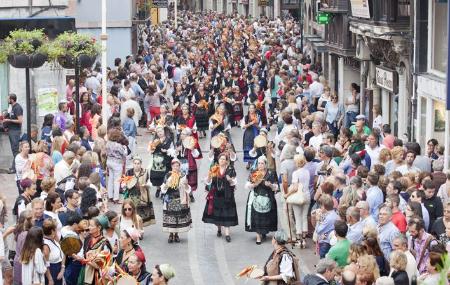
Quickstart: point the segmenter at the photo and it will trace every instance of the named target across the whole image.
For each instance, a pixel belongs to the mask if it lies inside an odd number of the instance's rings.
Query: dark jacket
[[[423,203],[429,213],[430,222],[429,227],[426,232],[430,232],[436,219],[443,216],[443,206],[442,202],[440,198],[436,196],[431,197],[433,198],[428,199],[424,199]]]
[[[305,276],[303,283],[303,285],[329,285],[330,283],[326,281],[322,278],[320,277],[315,274],[309,274]]]
[[[391,276],[394,280],[394,284],[397,285],[409,285],[409,279],[407,273],[404,271],[393,271]]]

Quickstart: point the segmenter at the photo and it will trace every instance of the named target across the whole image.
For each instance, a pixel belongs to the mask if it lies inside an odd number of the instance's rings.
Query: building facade
[[[448,6],[448,1],[428,1],[416,0],[416,13],[414,29],[416,33],[415,48],[415,68],[414,85],[416,89],[417,106],[416,111],[416,129],[415,138],[423,146],[430,138],[436,138],[441,145],[445,140],[446,103],[446,86],[448,45],[447,44],[448,34],[447,30]]]

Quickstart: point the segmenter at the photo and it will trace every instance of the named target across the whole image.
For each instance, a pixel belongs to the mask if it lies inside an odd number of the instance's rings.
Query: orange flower
[[[261,171],[257,170],[251,174],[250,182],[255,183],[263,179],[264,177],[264,173]]]
[[[169,179],[168,183],[168,187],[171,188],[177,188],[180,180],[181,176],[179,172],[172,172],[172,173]]]
[[[206,100],[202,99],[201,99],[198,104],[198,106],[199,108],[208,109],[208,104]]]
[[[120,180],[121,185],[122,184],[125,184],[133,179],[133,176],[127,176],[123,175]]]
[[[219,176],[220,172],[220,168],[219,165],[215,164],[217,165],[212,166],[209,171],[209,175],[211,178]]]

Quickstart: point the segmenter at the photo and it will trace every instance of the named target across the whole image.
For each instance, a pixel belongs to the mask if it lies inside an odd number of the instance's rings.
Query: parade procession
[[[259,2],[204,0],[146,4],[146,0],[117,2],[58,0],[56,4],[0,5],[0,15],[31,13],[25,20],[0,17],[0,115],[0,281],[0,285],[169,285],[184,284],[213,285],[252,284],[277,285],[448,285],[450,265],[450,177],[448,153],[450,126],[445,81],[447,77],[448,1],[380,1],[294,0],[295,9],[283,1]],[[136,16],[128,21],[113,18],[126,12],[121,5],[137,8]],[[133,36],[118,36],[129,21]],[[412,28],[406,33],[395,29],[403,20]],[[430,24],[428,36],[418,23]],[[48,11],[60,12],[54,20]],[[95,10],[96,21],[87,20]]]

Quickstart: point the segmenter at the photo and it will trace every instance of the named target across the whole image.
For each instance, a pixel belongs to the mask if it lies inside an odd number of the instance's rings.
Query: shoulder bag
[[[303,190],[303,186],[300,182],[298,185],[298,188],[296,192],[287,197],[286,202],[288,204],[301,205],[305,204],[306,200],[305,194],[304,194]]]

